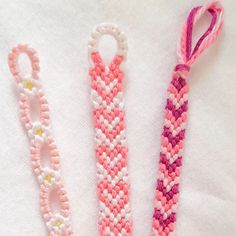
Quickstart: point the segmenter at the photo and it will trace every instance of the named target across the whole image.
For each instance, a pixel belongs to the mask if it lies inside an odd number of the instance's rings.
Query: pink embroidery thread
[[[69,202],[61,180],[60,169],[60,161],[59,154],[50,129],[50,121],[48,103],[39,82],[38,74],[40,69],[39,66],[39,60],[36,54],[35,50],[26,45],[19,45],[13,49],[9,55],[9,59],[8,61],[11,73],[13,74],[20,90],[20,100],[19,102],[21,119],[29,136],[31,159],[34,172],[38,180],[40,191],[40,208],[46,225],[48,230],[48,235],[53,236],[63,235],[64,236],[71,236],[73,235],[69,218]],[[18,63],[19,56],[22,54],[27,55],[31,63],[32,71],[31,75],[27,76],[22,76]],[[33,122],[31,114],[30,100],[34,98],[36,99],[40,107],[39,121]],[[45,144],[49,151],[49,159],[50,163],[48,167],[44,167],[41,162],[41,149]],[[56,191],[56,193],[60,207],[60,211],[55,213],[52,209],[52,200],[50,197],[52,191]]]
[[[153,229],[154,235],[166,236],[171,235],[174,231],[174,224],[176,221],[176,215],[179,193],[179,181],[182,162],[186,123],[187,121],[188,99],[187,97],[189,88],[187,79],[191,66],[205,49],[215,42],[221,32],[223,21],[223,10],[221,4],[217,1],[205,5],[193,8],[190,13],[186,22],[183,27],[179,50],[178,53],[178,63],[175,68],[173,73],[172,80],[168,88],[167,102],[164,113],[164,126],[161,138],[161,144],[159,170],[156,190],[155,207],[153,217]],[[196,23],[207,11],[211,14],[212,18],[210,26],[205,33],[201,36],[193,50],[192,49],[192,34],[193,28]]]
[[[91,77],[91,91],[93,107],[93,112],[95,131],[96,152],[97,164],[97,173],[98,181],[97,186],[99,202],[99,229],[100,235],[109,236],[130,236],[132,227],[129,198],[129,187],[127,163],[128,164],[125,128],[124,118],[125,116],[123,98],[123,83],[124,73],[121,71],[120,66],[126,55],[127,48],[126,43],[126,38],[115,25],[107,24],[100,24],[93,32],[89,41],[89,58],[91,62],[91,67],[89,73]],[[98,41],[101,36],[107,34],[111,35],[116,39],[118,46],[118,50],[112,62],[107,67],[103,62],[98,51]]]

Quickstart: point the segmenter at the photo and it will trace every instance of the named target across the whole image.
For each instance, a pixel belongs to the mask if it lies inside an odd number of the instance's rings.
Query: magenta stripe
[[[216,23],[217,19],[217,14],[214,10],[210,9],[208,11],[212,16],[211,22],[210,25],[207,30],[200,38],[197,42],[192,52],[192,40],[193,26],[194,18],[198,11],[201,7],[195,7],[190,13],[187,22],[187,31],[186,48],[187,52],[186,53],[187,60],[189,60],[196,52],[205,38],[210,34]]]

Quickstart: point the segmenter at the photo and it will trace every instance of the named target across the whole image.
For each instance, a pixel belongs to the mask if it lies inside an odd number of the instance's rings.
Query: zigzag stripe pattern
[[[117,39],[118,45],[118,49],[125,46],[125,38],[115,25],[103,25],[97,27],[93,33],[89,43],[90,49],[90,58],[93,65],[90,70],[91,81],[91,94],[93,106],[93,112],[95,131],[96,157],[97,159],[97,173],[98,181],[97,186],[99,202],[99,234],[105,236],[127,236],[131,235],[131,216],[129,198],[129,191],[128,172],[127,165],[128,163],[125,128],[125,124],[124,120],[125,116],[123,98],[123,83],[124,73],[120,70],[120,66],[124,59],[124,55],[120,51],[114,58],[110,65],[106,66],[102,60],[97,49],[97,44],[98,38],[105,34],[111,34]]]
[[[32,165],[34,172],[37,177],[40,190],[40,207],[42,215],[46,224],[49,236],[72,236],[73,234],[69,217],[69,201],[61,179],[60,168],[60,159],[56,144],[51,133],[49,111],[48,103],[40,84],[38,76],[39,70],[39,60],[34,49],[26,45],[18,45],[17,47],[13,48],[10,54],[8,63],[11,71],[17,82],[20,93],[20,99],[19,103],[20,107],[20,113],[22,122],[28,134],[30,145],[30,149]],[[18,64],[18,59],[21,54],[26,54],[30,60],[32,69],[31,75],[27,76],[23,76]],[[32,111],[34,108],[31,104],[32,100],[36,100],[39,106],[40,110],[36,121],[33,120]],[[48,151],[49,164],[42,163],[41,156],[42,148],[45,147]],[[51,208],[54,201],[59,202],[59,210],[55,211]],[[54,191],[57,199],[52,200],[51,195]]]
[[[214,2],[203,6],[194,8],[190,13],[186,23],[183,28],[180,46],[178,54],[179,58],[179,64],[175,67],[171,81],[167,91],[167,100],[164,113],[164,125],[161,137],[161,144],[158,179],[156,189],[155,204],[153,218],[153,234],[159,236],[167,236],[172,235],[175,229],[176,215],[179,193],[179,184],[183,157],[183,153],[188,106],[188,93],[189,87],[187,81],[188,76],[191,66],[201,53],[217,39],[222,29],[222,18],[223,10],[219,2]],[[194,49],[192,51],[192,32],[194,24],[199,20],[207,10],[212,16],[212,20],[210,26],[197,43]]]

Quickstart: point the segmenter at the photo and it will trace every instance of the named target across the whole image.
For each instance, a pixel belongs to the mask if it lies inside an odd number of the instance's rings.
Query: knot
[[[179,63],[185,64],[191,66],[204,50],[214,43],[218,37],[222,30],[223,21],[222,16],[223,18],[223,9],[219,1],[215,1],[210,3],[203,6],[199,6],[192,9],[188,17],[186,22],[183,27],[182,32],[180,44],[178,50]],[[211,17],[211,21],[209,27],[205,32],[198,40],[195,46],[192,49],[192,38],[193,30],[197,22],[203,17],[206,12],[210,13]]]
[[[185,64],[177,64],[174,69],[173,76],[173,78],[177,79],[179,78],[186,79],[188,75],[190,70],[190,66],[189,66]]]

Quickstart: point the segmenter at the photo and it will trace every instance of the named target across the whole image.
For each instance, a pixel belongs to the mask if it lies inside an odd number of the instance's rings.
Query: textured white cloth
[[[38,187],[31,168],[28,141],[19,119],[18,108],[18,96],[14,80],[8,69],[7,56],[11,48],[19,43],[28,43],[38,51],[41,63],[40,77],[48,99],[51,113],[53,131],[61,156],[63,178],[70,201],[75,235],[86,236],[98,235],[97,224],[97,211],[95,161],[90,96],[90,80],[87,74],[88,68],[87,41],[93,27],[101,22],[114,22],[127,34],[129,50],[125,67],[126,75],[125,98],[131,189],[131,196],[134,231],[134,236],[150,236],[151,230],[154,192],[157,175],[157,166],[164,107],[166,99],[166,89],[171,78],[172,69],[176,63],[176,49],[182,25],[192,7],[205,2],[201,0],[145,0],[72,0],[68,1],[28,0],[0,0],[0,92],[1,96],[0,139],[0,236],[41,236],[47,234],[39,212]],[[193,66],[190,76],[189,120],[186,138],[176,236],[236,236],[236,230],[236,101],[236,70],[235,66],[236,46],[236,0],[224,0],[225,12],[225,22],[223,34],[213,47],[207,50]]]

